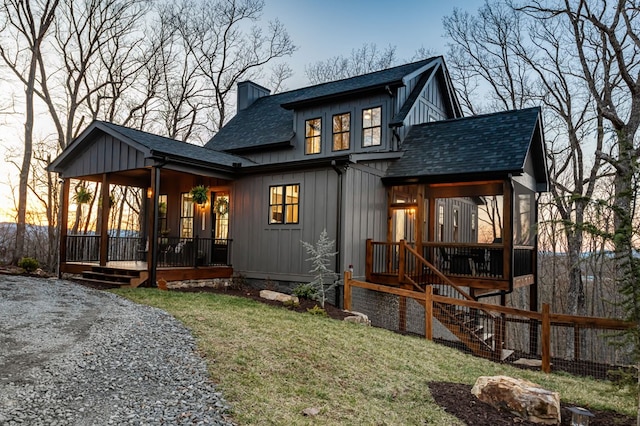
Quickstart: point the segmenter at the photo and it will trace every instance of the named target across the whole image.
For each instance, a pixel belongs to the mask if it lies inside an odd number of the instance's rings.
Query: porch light
[[[569,407],[568,410],[572,413],[571,426],[588,426],[590,421],[590,417],[595,417],[593,413],[583,408],[579,407]]]
[[[148,187],[147,192],[147,198],[151,199],[153,195],[153,191],[151,187]]]

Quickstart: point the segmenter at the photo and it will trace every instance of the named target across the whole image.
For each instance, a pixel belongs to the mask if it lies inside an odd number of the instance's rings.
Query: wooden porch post
[[[62,278],[62,265],[67,263],[67,245],[68,223],[69,191],[70,193],[70,178],[63,179],[61,194],[60,207],[60,215],[59,224],[60,228],[59,235],[59,249],[58,272],[58,278]]]
[[[344,296],[343,294],[344,299],[343,303],[344,309],[348,311],[351,310],[352,290],[350,282],[352,278],[352,273],[349,271],[345,271],[344,274]]]
[[[154,287],[156,286],[156,272],[157,260],[158,238],[157,234],[158,230],[159,216],[158,210],[159,206],[160,174],[160,168],[154,165],[151,169],[151,190],[152,194],[151,213],[151,228],[149,234],[149,246],[148,263],[147,265],[150,285]]]
[[[503,253],[503,277],[509,280],[510,289],[513,288],[512,253],[513,255],[513,212],[512,210],[514,206],[513,201],[513,193],[511,177],[503,182],[503,233],[502,238],[504,246]]]
[[[101,194],[101,204],[100,208],[101,212],[100,215],[101,219],[100,228],[100,243],[99,262],[100,266],[105,266],[108,260],[108,230],[109,216],[110,202],[109,181],[109,177],[107,173],[103,173],[102,177]]]
[[[427,240],[430,242],[435,242],[436,237],[436,233],[435,229],[436,225],[436,204],[435,199],[429,189],[425,187],[427,194],[428,203],[427,230]],[[436,257],[435,253],[436,251],[433,246],[429,252],[429,258],[427,258],[432,264],[436,264]]]

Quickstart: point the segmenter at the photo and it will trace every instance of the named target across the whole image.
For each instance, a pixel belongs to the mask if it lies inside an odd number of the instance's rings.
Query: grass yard
[[[113,291],[136,302],[165,309],[192,330],[207,361],[212,378],[233,408],[232,416],[240,424],[303,424],[387,425],[410,424],[460,425],[460,421],[445,412],[434,402],[427,385],[430,381],[440,381],[473,384],[478,376],[504,374],[529,380],[560,393],[562,400],[597,409],[612,410],[630,415],[635,415],[635,402],[632,397],[608,383],[561,374],[550,374],[521,370],[473,357],[422,339],[398,335],[389,331],[347,323],[272,307],[247,299],[208,293],[185,293],[160,291],[153,289],[122,289]],[[301,412],[308,407],[320,408],[320,414],[315,417],[304,417]]]

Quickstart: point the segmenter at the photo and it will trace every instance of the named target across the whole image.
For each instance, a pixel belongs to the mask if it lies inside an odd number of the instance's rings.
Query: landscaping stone
[[[312,417],[316,416],[320,413],[320,409],[313,407],[311,407],[304,409],[303,412],[302,412],[304,416]]]
[[[278,301],[284,303],[290,302],[295,303],[299,303],[299,300],[297,296],[294,296],[269,290],[260,290],[260,297],[269,300],[273,300]]]
[[[351,315],[344,318],[344,321],[353,323],[366,325],[369,326],[371,325],[371,321],[369,320],[368,316],[362,313],[353,311],[348,311],[344,311],[354,315]]]
[[[558,393],[547,390],[534,383],[525,380],[517,379],[506,376],[481,376],[477,380],[471,392],[479,399],[497,408],[511,413],[535,423],[551,425],[559,425],[561,420],[560,407],[560,398]]]

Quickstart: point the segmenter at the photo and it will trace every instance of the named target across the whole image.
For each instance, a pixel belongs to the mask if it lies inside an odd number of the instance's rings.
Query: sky
[[[366,43],[374,43],[381,51],[390,45],[396,47],[396,56],[399,63],[408,62],[421,46],[443,56],[446,52],[446,41],[442,24],[443,17],[451,14],[456,7],[474,13],[482,4],[483,0],[453,0],[445,1],[423,0],[373,0],[369,1],[355,0],[266,0],[264,19],[269,20],[277,18],[284,24],[298,50],[287,61],[294,71],[294,76],[284,84],[291,90],[307,85],[307,80],[304,71],[306,65],[339,55],[349,56],[350,52]]]
[[[297,89],[308,84],[304,71],[307,65],[339,55],[349,56],[352,51],[372,42],[382,51],[389,46],[395,46],[398,63],[408,62],[421,46],[443,56],[446,52],[446,41],[442,24],[443,17],[451,14],[457,8],[473,13],[482,5],[483,0],[451,0],[445,1],[423,0],[369,0],[265,0],[263,23],[277,18],[281,21],[298,49],[292,56],[284,59],[294,71],[293,77],[285,82],[286,89]],[[17,168],[5,161],[9,150],[18,150],[20,159],[24,120],[20,115],[0,117],[0,192],[0,221],[14,221],[13,200],[10,190],[18,184]],[[12,87],[0,82],[0,105],[9,103],[13,95],[18,101],[17,112],[22,112],[22,89],[19,85]],[[35,139],[47,136],[48,130],[35,127]]]

